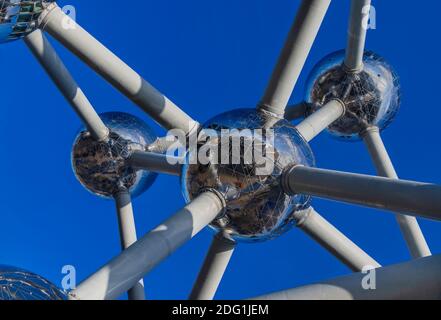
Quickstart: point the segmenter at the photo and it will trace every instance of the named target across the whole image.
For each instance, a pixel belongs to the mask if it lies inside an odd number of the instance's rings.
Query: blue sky
[[[0,263],[22,267],[42,275],[59,285],[62,278],[61,267],[68,264],[76,267],[79,281],[83,279],[120,251],[116,216],[113,203],[91,195],[76,181],[70,166],[70,149],[80,122],[29,52],[23,41],[0,46],[2,113],[0,119],[2,183],[0,187],[2,202],[0,217]],[[116,0],[70,0],[59,2],[76,6],[78,22],[122,58],[155,86],[199,121],[204,121],[221,112],[239,107],[253,107],[261,97],[300,1],[292,0],[253,0],[170,0],[166,1],[134,0],[127,6]],[[437,42],[441,1],[431,1],[429,6],[405,5],[398,1],[374,1],[377,13],[377,29],[369,32],[367,48],[384,56],[400,74],[403,91],[402,108],[396,120],[384,133],[384,139],[400,176],[406,179],[441,183],[439,136],[440,101],[435,95],[439,93],[440,47]],[[244,298],[342,275],[350,271],[300,231],[295,229],[277,239],[266,243],[239,245],[217,294],[217,298]],[[408,260],[409,255],[392,214],[330,201],[315,199],[314,206],[318,211],[381,263],[385,265]],[[147,276],[145,280],[148,297],[152,299],[185,299],[190,291],[213,234],[205,230]],[[144,234],[185,204],[176,177],[160,176],[150,190],[134,201],[138,235]],[[98,111],[124,111],[143,117],[160,136],[165,132],[133,105],[57,43],[59,53]],[[304,96],[304,82],[313,65],[325,55],[345,46],[349,1],[335,0],[332,4],[292,98],[293,104]],[[319,167],[372,174],[374,170],[363,144],[338,142],[323,134],[311,143]],[[441,252],[441,224],[421,219],[421,226],[434,253]]]

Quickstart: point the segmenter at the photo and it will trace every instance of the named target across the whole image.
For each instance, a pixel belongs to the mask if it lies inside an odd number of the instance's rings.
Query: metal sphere
[[[50,282],[42,277],[27,271],[12,267],[0,265],[0,300],[67,300],[67,297],[65,293]]]
[[[364,66],[360,72],[348,72],[343,65],[345,55],[345,51],[339,51],[327,56],[317,64],[311,73],[307,82],[305,100],[309,105],[309,113],[318,110],[333,98],[338,98],[346,104],[346,114],[328,128],[328,132],[335,137],[347,140],[358,140],[365,129],[370,126],[377,126],[381,130],[385,129],[394,119],[400,107],[400,86],[398,77],[390,65],[380,56],[372,52],[365,52],[363,60]]]
[[[276,118],[270,114],[252,109],[239,109],[224,113],[208,121],[204,126],[204,131],[208,129],[215,132],[207,143],[199,143],[197,150],[191,150],[187,156],[187,163],[183,166],[181,178],[182,188],[185,198],[189,202],[204,190],[213,189],[222,194],[226,200],[226,209],[223,215],[210,225],[217,231],[221,231],[236,241],[263,241],[279,236],[293,225],[295,212],[308,208],[310,204],[310,197],[302,195],[289,196],[282,190],[280,178],[285,167],[294,164],[314,166],[315,162],[312,152],[309,146],[298,132],[288,121]],[[216,146],[219,153],[211,156],[213,160],[206,164],[202,163],[198,157],[193,163],[194,155],[202,150],[209,143]],[[258,147],[270,163],[267,167],[253,155]],[[234,148],[233,140],[238,141],[238,148]]]
[[[44,9],[44,5],[54,1],[52,0],[0,0],[0,43],[8,42],[22,38],[36,29],[37,25],[37,20]]]
[[[128,164],[127,159],[133,151],[145,151],[148,146],[156,140],[154,133],[143,121],[134,116],[125,113],[117,112],[110,112],[99,115],[110,131],[108,141],[98,141],[94,139],[86,129],[82,129],[77,136],[74,143],[71,157],[73,169],[77,178],[84,187],[92,193],[96,195],[108,198],[112,197],[118,192],[122,190],[128,190],[133,197],[140,195],[150,187],[156,178],[157,174],[144,170],[134,168]]]

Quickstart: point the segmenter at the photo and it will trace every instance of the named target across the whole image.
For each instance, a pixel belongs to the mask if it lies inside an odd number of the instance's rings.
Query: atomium
[[[66,300],[67,298],[66,294],[49,281],[38,275],[21,269],[7,266],[0,266],[0,300]]]
[[[19,39],[25,36],[36,29],[37,25],[37,20],[44,9],[45,5],[54,1],[52,0],[34,0],[30,1],[22,0],[9,0],[0,2],[0,43],[12,41]]]
[[[363,69],[358,72],[349,72],[344,65],[345,51],[343,50],[331,54],[322,59],[314,68],[307,81],[305,101],[309,104],[309,115],[322,107],[333,98],[338,98],[346,104],[346,112],[344,116],[329,126],[328,131],[332,136],[343,139],[357,140],[366,128],[373,126],[383,130],[393,121],[399,109],[400,103],[400,85],[397,75],[389,64],[380,56],[372,52],[365,52],[363,59]]]
[[[85,128],[81,129],[74,142],[71,159],[74,172],[77,178],[84,187],[92,193],[106,198],[110,198],[120,191],[125,190],[129,191],[133,198],[138,196],[148,189],[153,183],[156,178],[156,174],[148,171],[134,168],[128,164],[127,160],[133,151],[145,151],[149,145],[156,140],[155,134],[143,121],[134,116],[125,113],[117,112],[110,112],[99,115],[110,131],[109,136],[107,141],[96,141]]]
[[[364,51],[367,28],[362,24],[369,16],[370,0],[352,0],[347,49],[326,57],[315,66],[307,81],[305,100],[292,107],[287,105],[332,0],[303,0],[266,90],[255,109],[238,109],[221,114],[201,125],[145,80],[141,76],[63,12],[53,1],[0,0],[0,43],[22,38],[84,124],[77,135],[71,153],[72,168],[79,182],[94,195],[115,200],[122,252],[92,274],[67,295],[48,281],[34,274],[12,267],[0,267],[0,299],[81,300],[117,299],[126,291],[130,300],[145,300],[142,277],[208,225],[216,232],[189,299],[209,300],[213,298],[238,242],[260,242],[278,237],[295,225],[353,271],[365,271],[367,266],[376,267],[382,281],[380,290],[365,290],[359,286],[365,274],[357,273],[318,285],[266,295],[259,298],[327,299],[440,298],[441,285],[433,279],[439,276],[441,256],[430,257],[431,251],[414,215],[441,221],[441,185],[399,179],[379,133],[394,120],[400,105],[400,86],[397,75],[388,63],[377,54]],[[311,196],[394,212],[411,255],[416,259],[403,265],[384,267],[312,208]],[[99,115],[45,36],[45,31],[49,34],[153,118],[166,130],[179,130],[186,141],[199,134],[196,144],[184,150],[187,161],[183,164],[169,161],[183,159],[163,154],[169,145],[169,136],[158,138],[143,121],[126,113],[112,112]],[[181,187],[187,204],[138,241],[131,199],[145,192],[155,180],[157,173],[180,175]],[[319,168],[315,167],[315,160],[308,143],[326,128],[335,137],[346,140],[356,140],[362,138],[381,177]],[[282,115],[299,118],[305,117],[305,105],[307,105],[306,117],[296,126],[284,119]],[[413,277],[416,269],[424,273],[424,277]],[[162,201],[168,201],[169,192],[165,192]],[[65,28],[66,20],[72,28]]]
[[[276,237],[288,230],[292,226],[294,214],[309,207],[310,197],[302,195],[289,196],[282,189],[280,185],[280,177],[283,171],[287,166],[295,164],[309,166],[314,166],[314,158],[311,150],[294,126],[285,120],[274,117],[270,113],[251,109],[238,109],[217,116],[205,123],[204,128],[217,131],[218,135],[210,135],[209,141],[200,142],[197,150],[190,151],[187,162],[183,167],[181,177],[181,186],[187,202],[191,202],[201,191],[208,189],[214,189],[225,197],[227,204],[224,214],[211,224],[212,228],[222,232],[235,240],[246,241],[262,241]],[[192,153],[198,153],[207,143],[217,146],[217,151],[228,150],[226,161],[222,161],[221,151],[210,156],[216,157],[215,161],[193,163],[189,161],[195,157]],[[265,168],[266,162],[257,160],[256,149],[260,149],[260,153],[265,159],[270,160],[271,166]],[[233,141],[237,141],[237,149],[234,149],[235,145]],[[214,148],[207,148],[209,153]]]

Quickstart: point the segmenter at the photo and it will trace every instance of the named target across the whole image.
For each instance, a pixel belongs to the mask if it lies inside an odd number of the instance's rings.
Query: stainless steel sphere
[[[36,23],[39,16],[44,9],[44,5],[54,1],[52,0],[0,0],[0,43],[12,41],[23,37],[35,30],[37,26]]]
[[[293,164],[314,165],[314,159],[311,149],[298,132],[290,123],[254,109],[239,109],[222,114],[208,121],[204,126],[205,130],[210,128],[210,139],[199,143],[197,150],[191,150],[187,156],[187,162],[182,168],[181,182],[183,193],[187,201],[191,201],[201,192],[207,189],[214,189],[225,197],[227,206],[224,214],[212,223],[211,227],[218,231],[222,231],[234,240],[243,241],[261,241],[277,237],[293,225],[293,216],[296,211],[308,208],[310,203],[310,197],[301,195],[291,196],[284,193],[281,186],[280,177],[285,167]],[[209,162],[201,160],[200,153],[204,155],[207,144],[216,147],[218,152],[210,150],[207,154]],[[257,147],[260,154],[264,156],[268,162],[260,161],[256,154]]]
[[[35,274],[14,267],[4,266],[0,266],[0,300],[67,300],[66,294],[49,281]]]
[[[400,107],[400,86],[398,77],[390,65],[380,56],[372,52],[365,52],[363,60],[364,66],[362,71],[355,73],[348,72],[343,65],[345,55],[345,51],[339,51],[327,56],[317,64],[311,73],[307,81],[305,101],[309,103],[309,113],[315,112],[323,106],[333,98],[338,98],[346,104],[346,114],[328,128],[328,132],[335,137],[347,140],[358,140],[362,132],[369,126],[376,126],[383,130],[393,121]]]
[[[154,133],[145,123],[136,117],[125,113],[115,112],[108,112],[100,115],[105,125],[109,128],[110,132],[108,141],[104,142],[95,140],[86,129],[82,129],[77,136],[74,143],[71,157],[72,161],[73,170],[77,178],[84,187],[92,193],[102,197],[111,198],[118,192],[122,190],[127,190],[131,193],[132,197],[136,197],[148,189],[154,181],[157,175],[151,172],[134,168],[128,164],[127,159],[133,151],[145,151],[148,146],[156,140]]]

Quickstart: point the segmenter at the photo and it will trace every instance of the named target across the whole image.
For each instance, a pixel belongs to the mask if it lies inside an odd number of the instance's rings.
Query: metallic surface
[[[290,194],[304,194],[352,203],[374,208],[407,213],[441,221],[441,186],[433,184],[412,181],[398,180],[380,177],[315,168],[298,165],[290,169],[285,171],[282,177],[282,183],[284,190]]]
[[[145,275],[185,243],[191,239],[219,215],[223,212],[225,204],[217,193],[208,191],[201,194],[185,207],[177,212],[173,216],[153,230],[93,274],[79,285],[71,294],[71,299],[90,300],[110,300],[115,299],[131,288]]]
[[[46,37],[41,30],[36,30],[24,38],[26,44],[54,82],[57,87],[71,105],[80,118],[87,129],[92,135],[95,140],[104,141],[108,138],[109,131],[102,121],[85,95],[63,63]]]
[[[40,22],[40,28],[46,31],[75,54],[100,75],[114,86],[147,113],[162,126],[167,129],[181,129],[187,132],[194,130],[198,127],[198,123],[193,121],[190,117],[137,73],[91,35],[63,12],[58,6],[54,5],[49,8]],[[63,28],[63,24],[69,24],[70,28]]]
[[[307,117],[295,127],[308,143],[329,126],[340,118],[344,116],[346,108],[344,104],[341,100],[337,99],[332,99],[324,106],[318,110]]]
[[[71,19],[52,1],[0,0],[0,42],[7,42],[27,36],[26,42],[87,127],[77,137],[72,154],[73,167],[80,182],[90,191],[101,196],[116,198],[123,252],[87,279],[71,293],[70,299],[115,299],[132,288],[130,298],[141,298],[141,292],[135,293],[143,276],[209,224],[225,237],[248,241],[266,240],[279,235],[295,224],[352,269],[359,270],[368,264],[379,265],[310,207],[310,195],[423,216],[441,221],[441,186],[398,179],[377,131],[370,131],[373,126],[383,130],[394,119],[400,104],[400,88],[396,74],[382,58],[372,53],[363,54],[366,32],[362,28],[362,7],[371,3],[367,0],[353,0],[347,50],[330,55],[320,62],[311,74],[307,90],[307,100],[310,116],[296,128],[280,118],[285,114],[300,117],[304,114],[302,108],[284,111],[331,0],[303,0],[295,21],[258,110],[238,110],[220,115],[207,123],[205,128],[218,132],[224,129],[261,130],[259,134],[241,135],[238,164],[213,163],[217,156],[210,149],[208,163],[189,163],[182,168],[182,184],[188,205],[137,242],[130,197],[139,195],[151,185],[156,175],[142,168],[177,174],[176,167],[168,167],[162,157],[147,152],[164,152],[168,144],[158,138],[138,119],[125,114],[115,113],[104,115],[102,124],[87,100],[40,31],[32,33],[37,26],[49,33],[167,129],[181,128],[189,138],[200,129],[198,124]],[[362,285],[366,275],[358,274],[266,296],[260,298],[365,299],[441,299],[440,256],[414,260],[410,263],[376,269],[379,286],[374,290],[366,290]],[[352,140],[364,138],[380,174],[390,178],[376,177],[314,168],[314,160],[307,142],[328,126],[334,136]],[[66,299],[65,294],[41,277],[15,268],[0,267],[0,297],[7,299]],[[215,238],[192,294],[196,298],[212,298],[233,252],[234,244],[231,239]],[[431,254],[415,219],[399,215],[399,222],[414,257]],[[245,161],[246,152],[257,150],[260,146],[276,165],[268,174],[257,174],[262,165],[254,158],[250,164]],[[226,144],[217,136],[212,145],[222,147]],[[346,113],[341,117],[342,109],[335,99],[343,101]],[[228,149],[227,155],[233,159],[237,150]],[[201,141],[196,151],[203,150],[207,143]],[[228,141],[237,135],[228,133]],[[268,139],[272,132],[275,140]]]
[[[38,25],[37,21],[43,11],[46,4],[53,2],[53,0],[0,0],[0,43],[9,42],[22,38],[36,29]]]
[[[256,300],[437,300],[441,299],[441,279],[439,276],[441,273],[441,256],[439,255],[415,260],[396,265],[389,266],[377,269],[373,272],[357,273],[314,284],[261,296],[254,298]],[[376,286],[374,290],[372,286]]]
[[[308,106],[305,102],[302,102],[295,105],[288,106],[285,111],[285,115],[284,117],[287,121],[291,121],[304,118],[307,116],[307,112]]]
[[[303,210],[309,206],[310,198],[302,195],[290,196],[284,193],[280,185],[280,176],[287,165],[295,164],[314,165],[314,159],[311,149],[294,127],[287,121],[272,117],[271,114],[253,109],[237,109],[220,115],[210,120],[203,127],[214,131],[214,136],[206,142],[200,142],[198,150],[190,150],[187,162],[183,167],[181,178],[182,190],[188,203],[204,189],[211,188],[215,189],[225,196],[227,203],[225,215],[213,223],[212,227],[238,241],[264,241],[278,236],[292,227],[293,215],[297,210]],[[201,163],[200,158],[194,156],[209,144],[221,151],[207,163]],[[259,174],[259,169],[263,169],[264,165],[258,161],[254,153],[256,149],[264,154],[269,163],[268,170],[263,170]],[[224,159],[218,159],[221,153]],[[195,163],[188,163],[195,159]],[[224,134],[221,130],[227,130]]]
[[[237,243],[226,238],[223,234],[219,233],[214,236],[210,247],[192,290],[189,299],[192,300],[212,300],[214,297],[231,258]]]
[[[332,225],[311,207],[311,208],[296,213],[297,227],[302,230],[353,271],[361,271],[368,267],[380,267],[380,264],[371,257],[348,238]]]
[[[287,39],[262,100],[259,104],[259,108],[273,113],[282,117],[285,113],[285,109],[305,63],[329,6],[332,0],[303,0],[301,4]]]
[[[180,158],[172,157],[164,154],[160,154],[152,152],[140,151],[136,151],[131,154],[128,160],[131,165],[135,168],[147,170],[151,172],[162,173],[179,176],[181,172],[181,167]]]
[[[120,238],[121,240],[121,246],[122,250],[125,250],[135,243],[137,240],[137,236],[135,223],[131,199],[130,194],[126,190],[122,190],[115,195],[115,201],[118,220]],[[145,300],[145,295],[143,278],[128,291],[128,296],[129,300]]]
[[[370,52],[365,52],[363,69],[359,72],[348,72],[343,64],[344,58],[344,51],[339,51],[327,56],[318,63],[310,74],[306,86],[306,95],[305,100],[310,106],[309,113],[313,113],[321,108],[334,98],[340,99],[346,105],[346,112],[344,116],[329,126],[328,130],[332,136],[347,140],[355,140],[360,139],[360,133],[370,126],[376,126],[383,130],[393,121],[399,109],[400,103],[400,86],[398,77],[390,65],[377,54]]]
[[[30,272],[13,267],[5,266],[0,266],[0,300],[66,300],[67,298],[66,294],[47,280],[42,277]]]
[[[350,20],[348,30],[348,40],[344,64],[347,69],[356,72],[362,70],[363,66],[363,57],[365,49],[365,45],[367,32],[367,17],[369,14],[371,4],[371,0],[351,0],[351,7]]]
[[[399,179],[391,160],[385,147],[377,127],[369,127],[362,135],[364,141],[370,154],[379,176],[388,177],[394,179]],[[396,218],[412,257],[416,259],[423,257],[430,256],[431,252],[423,234],[416,218],[401,214],[397,214]]]
[[[157,175],[151,172],[133,167],[129,164],[128,159],[132,152],[146,150],[147,146],[155,141],[156,137],[150,128],[142,121],[136,117],[125,113],[115,112],[109,112],[101,115],[102,120],[110,130],[108,141],[97,141],[91,137],[90,133],[84,129],[80,131],[75,140],[72,151],[72,167],[77,178],[84,187],[92,193],[102,197],[111,198],[122,189],[127,189],[133,197],[140,195],[151,186]]]

